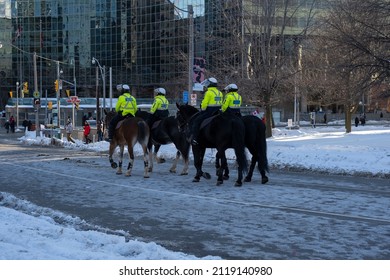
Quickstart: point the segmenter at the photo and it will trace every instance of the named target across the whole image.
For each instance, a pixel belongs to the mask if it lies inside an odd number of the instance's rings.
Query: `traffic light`
[[[13,96],[13,92],[11,90],[9,93],[9,97],[12,98]]]
[[[55,85],[55,91],[58,92],[59,88],[59,81],[57,80],[56,79],[54,83]]]
[[[24,82],[23,85],[23,93],[28,93],[28,82]]]
[[[76,102],[75,105],[75,109],[78,110],[79,110],[79,103]]]
[[[67,88],[66,93],[69,99],[70,95],[70,90],[68,89]]]
[[[49,101],[48,104],[47,108],[48,106],[48,110],[52,110],[52,105],[53,105],[52,101]]]

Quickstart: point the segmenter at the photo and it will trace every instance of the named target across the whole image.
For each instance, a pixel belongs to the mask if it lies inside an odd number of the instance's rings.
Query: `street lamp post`
[[[194,36],[193,18],[194,10],[193,12],[193,7],[192,5],[188,5],[188,12],[189,18],[188,16],[189,24],[189,43],[188,66],[188,90],[190,97],[193,92],[193,70],[194,50],[194,40],[193,36]]]
[[[18,94],[19,88],[19,82],[16,82],[16,125],[18,129],[19,125],[19,105],[18,107],[19,99],[18,101],[19,97],[18,99],[19,93]]]
[[[101,76],[102,76],[103,88],[103,109],[105,109],[106,105],[105,107],[106,90],[105,73],[105,66],[102,67],[99,62],[94,56],[92,59],[92,64],[97,64],[100,70]]]

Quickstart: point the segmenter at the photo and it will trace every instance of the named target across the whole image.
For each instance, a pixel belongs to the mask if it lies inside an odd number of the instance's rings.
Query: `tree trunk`
[[[273,120],[272,112],[272,108],[271,106],[267,106],[265,107],[266,125],[266,137],[268,138],[272,137],[272,128],[274,127]]]
[[[351,107],[349,105],[345,105],[345,125],[346,133],[350,133],[352,131],[351,126],[352,128],[352,116]]]

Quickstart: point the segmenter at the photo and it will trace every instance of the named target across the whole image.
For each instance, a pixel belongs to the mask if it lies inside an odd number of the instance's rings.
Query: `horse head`
[[[107,127],[107,126],[115,115],[116,115],[116,112],[115,111],[111,111],[104,109],[104,115],[105,113],[104,122],[105,127]]]
[[[176,119],[178,123],[179,131],[188,131],[188,126],[193,116],[199,112],[196,108],[190,105],[186,104],[182,104],[176,103],[177,108]]]

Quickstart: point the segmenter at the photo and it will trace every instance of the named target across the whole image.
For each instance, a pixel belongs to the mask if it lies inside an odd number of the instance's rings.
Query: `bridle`
[[[193,118],[199,114],[199,112],[197,112],[189,117],[184,117],[183,115],[185,114],[181,113],[180,109],[179,109],[176,114],[176,118],[177,120],[179,132],[183,132],[188,131],[189,127],[189,124]]]

